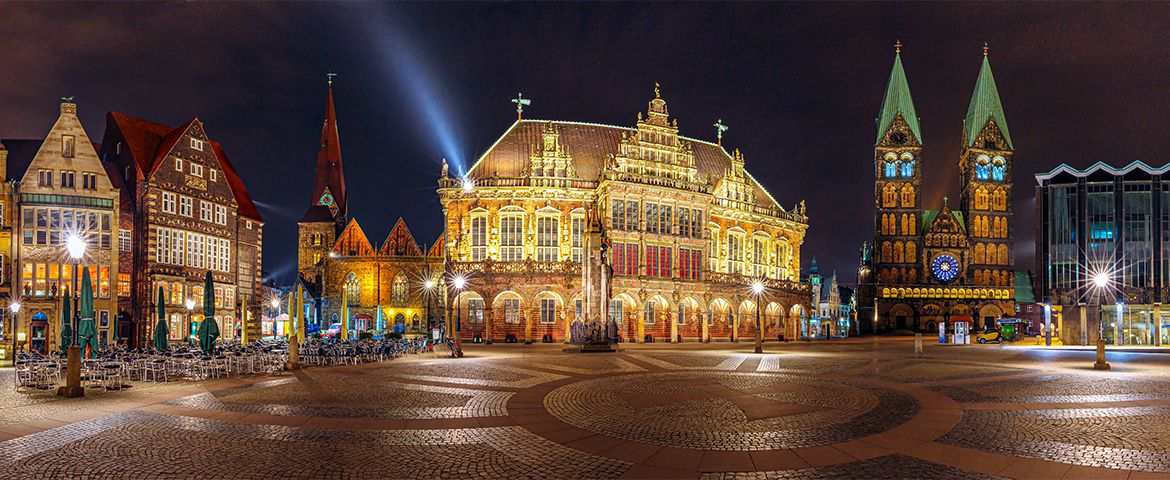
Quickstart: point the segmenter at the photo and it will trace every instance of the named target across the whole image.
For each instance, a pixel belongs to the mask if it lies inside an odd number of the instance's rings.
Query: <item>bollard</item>
[[[915,338],[914,347],[915,355],[921,356],[923,352],[923,344],[922,337],[921,333],[916,333]]]

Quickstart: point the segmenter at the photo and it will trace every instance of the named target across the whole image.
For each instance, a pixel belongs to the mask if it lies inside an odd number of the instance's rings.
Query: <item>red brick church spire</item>
[[[347,201],[338,128],[332,91],[332,83],[336,74],[330,72],[327,76],[328,82],[328,91],[327,102],[316,166],[316,174],[311,201],[313,205],[328,206],[336,218],[344,218],[347,214]]]

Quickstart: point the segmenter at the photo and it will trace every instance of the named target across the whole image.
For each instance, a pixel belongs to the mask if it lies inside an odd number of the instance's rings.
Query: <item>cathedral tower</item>
[[[1014,149],[995,81],[988,59],[985,45],[981,66],[963,125],[963,144],[959,161],[960,182],[962,191],[961,206],[971,240],[971,265],[968,271],[972,285],[1011,286],[1014,261],[1011,249],[1011,188],[1012,158]]]
[[[921,201],[920,197],[922,134],[900,57],[901,44],[897,43],[893,67],[878,117],[874,151],[875,179],[875,215],[874,274],[878,283],[916,283],[922,274],[918,259],[922,247],[918,245],[921,217]]]
[[[309,208],[298,224],[298,273],[308,281],[314,281],[317,276],[316,266],[333,247],[340,231],[347,219],[347,198],[343,170],[338,128],[332,92],[332,79],[334,75],[329,73],[327,103],[317,158],[314,184]]]

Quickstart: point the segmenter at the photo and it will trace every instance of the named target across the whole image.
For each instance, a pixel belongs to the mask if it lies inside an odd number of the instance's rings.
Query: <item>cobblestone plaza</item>
[[[462,360],[415,354],[388,362],[340,367],[315,367],[276,375],[136,386],[130,390],[66,399],[4,388],[0,394],[0,478],[940,478],[1170,478],[1170,354],[1111,353],[1112,372],[1092,371],[1092,352],[992,346],[928,346],[922,357],[913,356],[910,342],[900,339],[858,339],[822,343],[769,345],[764,355],[750,354],[751,344],[633,345],[611,354],[569,354],[556,345],[470,347]],[[2,380],[11,386],[11,369],[4,369]]]

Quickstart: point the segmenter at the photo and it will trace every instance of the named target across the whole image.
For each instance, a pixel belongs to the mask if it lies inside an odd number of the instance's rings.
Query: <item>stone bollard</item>
[[[921,356],[923,352],[923,348],[922,333],[915,333],[914,350],[916,356]]]

